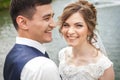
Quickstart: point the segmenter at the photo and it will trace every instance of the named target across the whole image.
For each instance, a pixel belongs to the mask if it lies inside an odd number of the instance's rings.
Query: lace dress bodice
[[[70,48],[72,47],[68,47],[63,49],[59,52],[59,61],[60,59],[59,67],[59,71],[62,78],[62,80],[98,80],[100,76],[102,76],[105,70],[111,66],[113,64],[106,56],[102,55],[99,60],[95,63],[91,63],[86,65],[80,66],[68,65],[65,60],[65,54],[69,53],[69,51],[70,53],[72,49]]]

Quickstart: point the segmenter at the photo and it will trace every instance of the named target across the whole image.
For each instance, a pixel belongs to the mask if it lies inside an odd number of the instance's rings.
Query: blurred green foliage
[[[10,0],[0,0],[0,10],[8,9],[10,4]],[[52,0],[54,1],[56,0]]]
[[[7,9],[9,8],[10,0],[0,0],[0,10]]]

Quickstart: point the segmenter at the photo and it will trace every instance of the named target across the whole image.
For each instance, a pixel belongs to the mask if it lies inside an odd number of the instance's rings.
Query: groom
[[[5,63],[4,66],[4,80],[60,80],[60,78],[56,64],[51,60],[50,60],[48,55],[47,54],[43,45],[41,44],[46,43],[52,41],[52,31],[54,27],[55,29],[55,24],[53,18],[54,14],[51,5],[52,0],[11,0],[10,11],[10,13],[14,26],[18,33],[18,35],[16,38],[16,43],[6,57]]]

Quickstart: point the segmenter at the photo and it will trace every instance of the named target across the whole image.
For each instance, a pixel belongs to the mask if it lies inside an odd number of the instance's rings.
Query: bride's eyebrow
[[[69,23],[65,22],[64,21],[63,25],[69,25]]]
[[[83,25],[83,23],[81,22],[77,22],[73,24],[77,25],[78,24]]]

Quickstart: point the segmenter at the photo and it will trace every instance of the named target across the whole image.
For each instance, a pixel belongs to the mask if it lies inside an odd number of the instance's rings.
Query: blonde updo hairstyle
[[[65,21],[72,15],[77,12],[78,12],[83,15],[83,17],[88,27],[89,32],[90,30],[90,35],[87,36],[89,37],[88,40],[91,45],[92,43],[92,39],[94,39],[96,41],[94,37],[97,35],[94,33],[94,30],[96,26],[97,20],[96,15],[97,13],[95,8],[93,4],[88,2],[89,1],[84,0],[80,0],[74,3],[72,3],[66,6],[63,11],[62,15],[59,17],[59,21],[60,29],[59,30],[61,34],[62,27]]]

